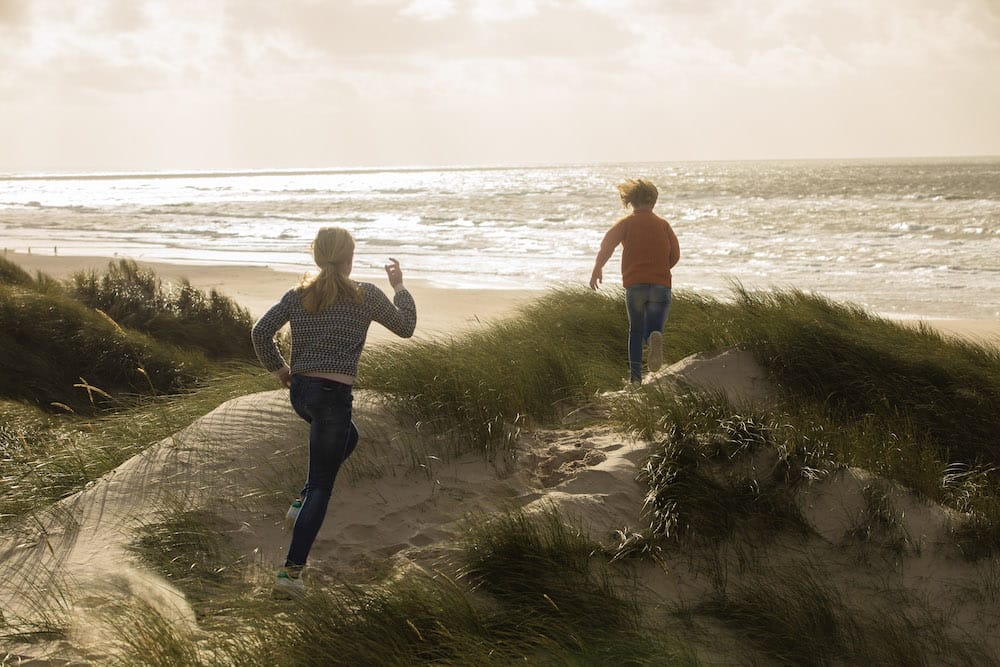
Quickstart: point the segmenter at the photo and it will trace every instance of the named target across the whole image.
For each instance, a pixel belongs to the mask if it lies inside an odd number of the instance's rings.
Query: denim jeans
[[[303,490],[304,500],[294,526],[285,565],[300,567],[305,565],[309,553],[325,517],[335,479],[341,466],[353,451],[358,441],[358,432],[352,421],[352,386],[334,381],[293,374],[290,390],[291,404],[298,415],[310,424],[308,473],[306,484]]]
[[[628,355],[631,381],[642,381],[642,358],[643,346],[648,340],[651,333],[655,331],[662,331],[668,315],[672,297],[671,288],[662,285],[646,284],[637,284],[626,288],[626,304],[629,322]]]

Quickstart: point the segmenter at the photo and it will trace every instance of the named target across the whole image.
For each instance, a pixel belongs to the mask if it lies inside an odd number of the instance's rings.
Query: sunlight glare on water
[[[860,304],[886,314],[999,318],[1000,304],[1000,159],[936,160],[666,163],[557,166],[549,167],[298,171],[221,174],[0,177],[0,226],[4,247],[22,251],[30,247],[54,249],[65,255],[129,256],[150,261],[263,265],[300,271],[310,269],[309,244],[319,226],[345,226],[358,238],[358,277],[379,277],[385,256],[399,257],[409,274],[443,286],[541,289],[554,284],[586,284],[602,233],[623,213],[614,186],[626,178],[643,176],[657,184],[661,193],[656,211],[671,221],[682,244],[682,262],[674,269],[675,288],[725,297],[735,280],[750,288],[797,288]],[[618,281],[617,255],[604,271],[609,284]]]

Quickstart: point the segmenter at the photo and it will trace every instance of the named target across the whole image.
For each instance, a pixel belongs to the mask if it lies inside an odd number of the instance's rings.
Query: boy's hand
[[[594,267],[590,281],[590,286],[592,290],[597,290],[600,284],[603,280],[603,272],[601,268]]]

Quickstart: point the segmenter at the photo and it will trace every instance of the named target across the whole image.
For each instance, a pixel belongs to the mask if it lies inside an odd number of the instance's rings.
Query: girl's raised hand
[[[395,288],[402,283],[403,278],[401,268],[398,260],[394,258],[389,258],[390,263],[383,266],[387,274],[390,285]]]

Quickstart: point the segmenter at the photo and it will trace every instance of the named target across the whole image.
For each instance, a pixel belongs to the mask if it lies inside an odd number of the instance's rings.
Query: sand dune
[[[143,567],[128,550],[135,528],[173,508],[203,509],[219,517],[219,526],[247,557],[247,588],[266,597],[275,568],[282,562],[289,535],[282,521],[288,500],[295,495],[305,471],[306,427],[289,408],[286,391],[277,390],[231,400],[180,432],[136,456],[89,487],[0,536],[0,558],[6,575],[0,581],[0,602],[8,621],[48,614],[71,628],[64,640],[11,647],[23,655],[99,656],[109,650],[115,632],[100,615],[113,601],[142,600],[181,627],[196,627],[195,615],[184,595],[167,580]],[[527,431],[515,449],[489,463],[479,453],[449,457],[445,446],[394,417],[379,395],[358,391],[354,412],[363,441],[337,481],[328,517],[313,550],[308,571],[311,586],[322,587],[380,572],[438,567],[454,548],[453,541],[469,518],[508,508],[556,509],[601,542],[613,545],[620,529],[642,529],[645,485],[636,479],[652,444],[630,439],[605,426]],[[670,562],[647,561],[637,569],[650,596],[673,603],[692,603],[711,594],[714,579],[705,568],[730,567],[733,579],[794,576],[806,565],[821,568],[862,613],[876,613],[897,598],[931,601],[978,638],[988,638],[996,652],[1000,613],[989,597],[968,594],[990,572],[955,557],[948,543],[949,513],[884,484],[904,514],[912,548],[897,562],[871,562],[859,569],[856,551],[845,547],[846,536],[863,506],[864,490],[875,481],[865,470],[845,469],[799,491],[797,499],[816,536],[777,539],[752,553],[749,567],[738,562],[746,556],[701,545],[671,556]],[[731,350],[692,357],[659,372],[653,379],[673,389],[721,392],[742,403],[767,401],[772,390],[750,355]],[[751,463],[761,467],[774,460],[764,456]],[[591,409],[600,412],[603,402],[597,398]]]
[[[282,562],[290,535],[282,520],[305,475],[307,430],[288,405],[286,390],[275,390],[232,400],[73,495],[0,533],[0,610],[7,625],[29,618],[35,625],[68,628],[68,632],[52,640],[2,647],[21,656],[63,656],[98,659],[111,650],[115,634],[108,612],[118,602],[141,600],[182,628],[197,628],[195,613],[184,594],[163,577],[141,565],[129,548],[140,526],[159,521],[172,510],[205,510],[245,557],[245,583],[251,593],[267,597],[275,568]],[[310,557],[309,581],[319,588],[380,573],[438,567],[455,551],[454,541],[469,519],[513,507],[532,511],[553,508],[608,546],[649,525],[642,512],[646,485],[637,479],[654,443],[632,440],[596,419],[591,427],[532,429],[522,433],[515,449],[486,462],[481,454],[450,455],[451,446],[398,419],[379,394],[358,391],[354,411],[363,441],[337,481],[328,516]],[[743,553],[703,544],[635,566],[650,597],[666,604],[693,604],[711,595],[721,568],[735,584],[758,578],[792,583],[807,569],[832,581],[859,616],[902,610],[939,619],[946,631],[984,639],[995,656],[1000,656],[1000,625],[994,561],[971,563],[957,557],[949,531],[956,517],[858,469],[844,469],[797,490],[796,502],[813,531],[813,537],[785,537]],[[697,354],[659,372],[652,379],[675,391],[699,390],[720,393],[736,404],[768,403],[774,391],[751,356],[732,349]],[[420,336],[445,335],[513,312],[533,294],[487,290],[442,290],[407,278],[420,312]],[[196,287],[229,293],[258,315],[298,278],[266,269],[154,265],[158,274],[169,281],[187,276]],[[873,487],[886,494],[905,519],[906,549],[892,562],[860,552],[847,536],[865,508],[865,493]],[[60,278],[82,268],[104,268],[107,259],[17,255],[16,262]],[[930,322],[947,333],[982,341],[1000,341],[1000,322]],[[770,466],[778,456],[773,453],[731,465]],[[585,408],[600,418],[608,395]],[[374,326],[372,340],[389,337]],[[725,661],[723,646],[721,654],[702,657]]]

